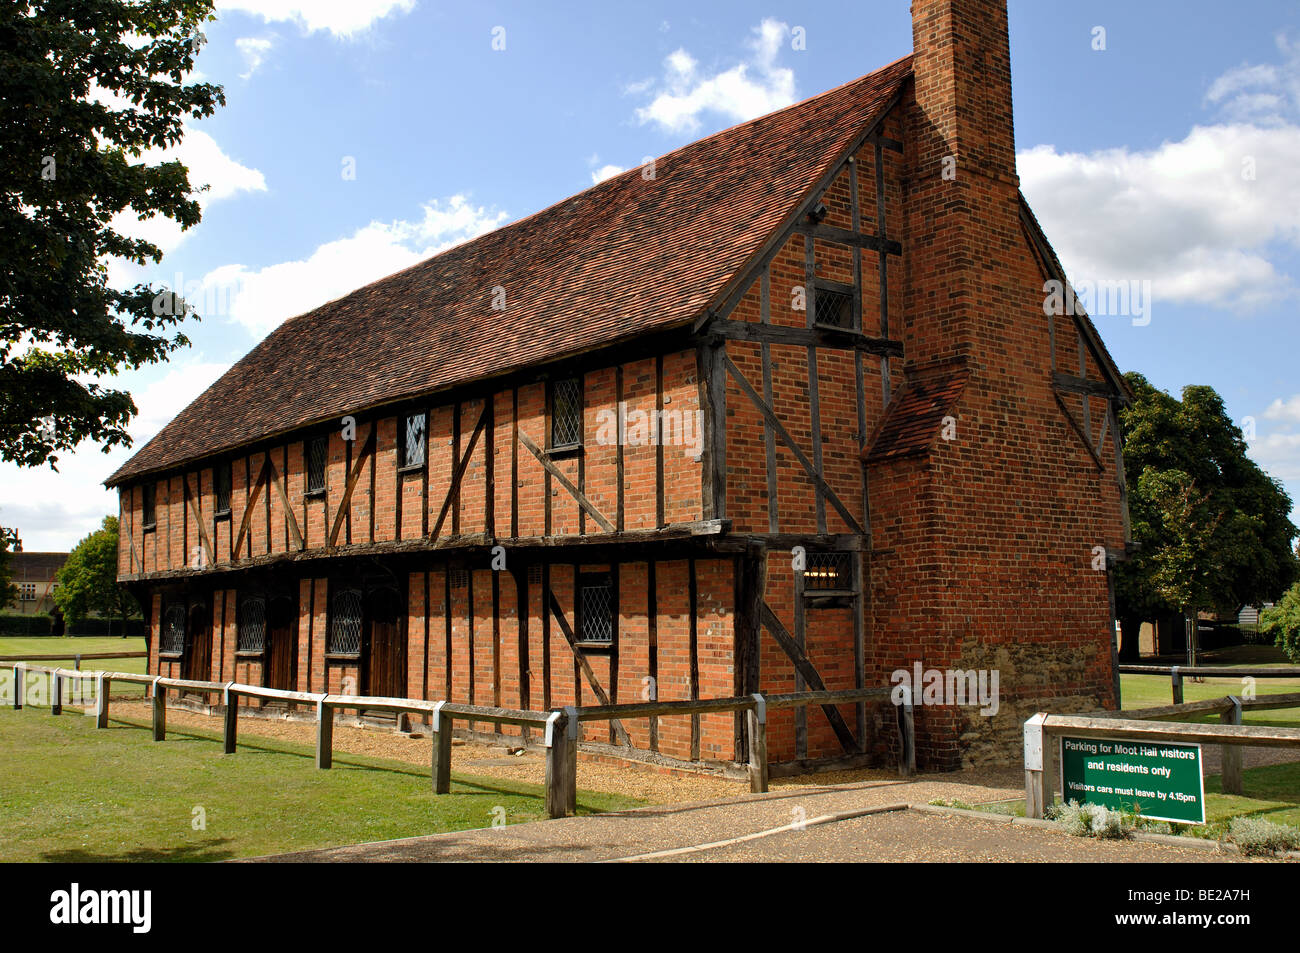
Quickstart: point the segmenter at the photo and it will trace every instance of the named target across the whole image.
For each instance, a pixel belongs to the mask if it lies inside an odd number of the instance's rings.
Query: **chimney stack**
[[[910,144],[908,180],[909,254],[904,342],[909,367],[962,356],[979,364],[1009,317],[1005,286],[996,276],[1007,274],[1008,255],[1020,236],[1006,0],[913,0],[914,98],[909,112]]]

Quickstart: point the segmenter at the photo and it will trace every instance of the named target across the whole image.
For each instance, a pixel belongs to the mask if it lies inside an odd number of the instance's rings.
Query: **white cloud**
[[[405,14],[414,9],[416,0],[217,0],[217,11],[237,11],[258,17],[267,22],[294,22],[307,32],[326,31],[338,37],[349,38],[368,29],[377,22],[393,14]]]
[[[593,184],[597,184],[605,180],[613,177],[625,171],[625,168],[614,164],[606,164],[592,171],[591,176]]]
[[[1268,419],[1285,420],[1300,422],[1300,393],[1286,400],[1279,398],[1275,399],[1264,412],[1264,417]]]
[[[1205,98],[1220,109],[1222,121],[1193,127],[1184,138],[1144,151],[1117,148],[1086,153],[1061,153],[1048,144],[1018,154],[1022,188],[1046,228],[1072,278],[1094,280],[1150,279],[1155,299],[1245,311],[1294,296],[1294,280],[1275,263],[1280,253],[1300,249],[1300,177],[1294,173],[1294,157],[1300,153],[1300,49],[1279,39],[1279,47],[1290,57],[1280,65],[1239,67],[1216,80]]]
[[[372,222],[348,237],[322,244],[307,259],[284,262],[253,270],[239,264],[226,265],[205,275],[204,282],[219,300],[221,289],[229,289],[229,316],[260,339],[285,320],[417,262],[437,252],[497,228],[506,221],[506,213],[473,205],[461,194],[444,201],[433,201],[423,206],[424,217],[416,221]]]
[[[715,113],[732,122],[745,121],[786,106],[794,101],[795,87],[793,69],[777,66],[777,56],[791,29],[786,23],[766,17],[746,42],[751,54],[747,60],[723,71],[711,74],[700,70],[698,63],[684,48],[676,50],[664,59],[664,74],[658,84],[659,90],[648,105],[637,109],[636,114],[641,124],[653,124],[670,133],[693,132],[700,127],[702,114]],[[635,83],[629,90],[640,92],[651,88]]]
[[[196,195],[200,205],[205,211],[211,203],[230,198],[245,192],[261,192],[267,189],[265,178],[259,170],[248,167],[227,155],[210,135],[200,130],[187,126],[181,144],[167,151],[148,150],[141,159],[153,163],[174,159],[182,161],[188,167],[191,186],[197,189],[206,186],[207,190]],[[128,209],[115,215],[111,223],[115,230],[130,237],[147,239],[159,247],[165,255],[175,250],[187,235],[177,222],[161,216],[141,220],[132,210]],[[113,287],[126,287],[140,280],[151,268],[137,266],[121,260],[111,260],[109,264],[109,281]]]
[[[240,74],[240,78],[247,79],[261,66],[275,45],[277,37],[271,36],[261,36],[259,37],[245,37],[237,38],[235,42],[236,47],[244,59],[248,70],[244,73]]]

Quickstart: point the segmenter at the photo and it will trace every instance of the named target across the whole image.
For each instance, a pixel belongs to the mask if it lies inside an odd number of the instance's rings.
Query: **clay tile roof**
[[[177,416],[105,482],[108,486],[335,417],[561,358],[651,331],[688,324],[711,306],[862,129],[881,112],[911,73],[911,57],[906,58],[821,95],[697,141],[656,160],[654,180],[644,180],[640,169],[629,170],[529,217],[474,239],[283,323]],[[491,310],[492,288],[505,288],[505,312]]]
[[[951,413],[969,378],[969,372],[964,364],[945,364],[915,371],[893,397],[872,441],[864,452],[864,460],[875,462],[926,452],[939,434],[943,419]]]

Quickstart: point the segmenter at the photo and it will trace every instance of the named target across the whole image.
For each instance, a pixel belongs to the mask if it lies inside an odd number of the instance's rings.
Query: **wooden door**
[[[366,597],[365,625],[367,630],[365,659],[366,663],[365,693],[374,696],[406,697],[406,648],[402,623],[402,608],[400,598],[395,588],[382,587],[370,590]]]
[[[183,667],[184,678],[203,681],[210,680],[211,670],[212,637],[206,604],[198,604],[190,607],[189,616],[188,635]]]
[[[296,691],[296,667],[298,650],[297,631],[297,614],[294,600],[290,597],[278,597],[271,600],[267,610],[267,657],[265,683],[267,687]]]

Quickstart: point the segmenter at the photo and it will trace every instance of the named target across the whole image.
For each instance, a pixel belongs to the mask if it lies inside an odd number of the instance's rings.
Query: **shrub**
[[[1270,639],[1285,652],[1292,662],[1300,663],[1300,582],[1287,591],[1275,606],[1266,609],[1260,614],[1259,630],[1262,635]]]
[[[1263,856],[1275,854],[1281,851],[1300,849],[1300,828],[1277,824],[1258,817],[1250,816],[1240,816],[1232,818],[1229,828],[1229,837],[1239,848],[1242,853],[1248,856]]]
[[[1083,837],[1094,837],[1100,839],[1124,839],[1130,836],[1131,829],[1122,814],[1096,804],[1081,804],[1076,801],[1071,801],[1061,807],[1055,807],[1048,814],[1049,818],[1058,822],[1069,835]]]

